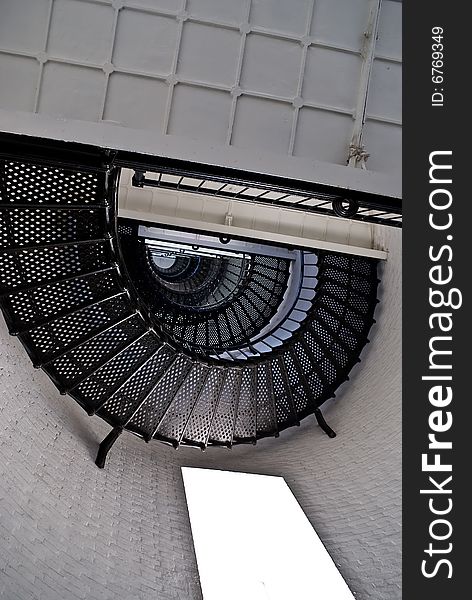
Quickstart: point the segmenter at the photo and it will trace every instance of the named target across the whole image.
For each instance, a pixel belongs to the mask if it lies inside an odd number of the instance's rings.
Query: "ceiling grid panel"
[[[363,141],[370,156],[367,165],[368,173],[354,173],[346,164],[352,137],[361,114],[359,92],[365,89],[365,44],[370,9],[378,0],[221,0],[4,0],[0,11],[0,76],[11,83],[0,90],[0,129],[155,154],[280,174],[291,172],[293,177],[372,191],[381,188],[392,195],[401,195],[399,182],[401,121],[400,84],[401,62],[401,3],[385,0],[381,4],[378,41],[373,52],[372,77],[367,104]]]
[[[378,35],[366,110],[366,121],[364,129],[364,139],[370,155],[367,167],[379,172],[386,172],[393,171],[401,175],[402,77],[401,13],[402,9],[401,3],[390,0],[383,0],[380,9]]]

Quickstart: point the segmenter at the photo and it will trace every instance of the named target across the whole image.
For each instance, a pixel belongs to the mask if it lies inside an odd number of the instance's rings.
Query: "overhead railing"
[[[309,182],[284,180],[276,177],[221,168],[217,173],[213,167],[206,172],[205,165],[190,165],[180,166],[174,163],[162,165],[152,170],[135,169],[132,181],[133,186],[141,188],[150,187],[215,197],[231,200],[252,202],[316,213],[322,215],[333,216],[401,228],[402,222],[402,208],[400,199],[391,197],[363,193],[356,190],[343,190],[328,186]]]
[[[402,202],[401,198],[353,189],[348,189],[320,183],[225,167],[118,150],[99,148],[92,146],[1,133],[0,157],[15,154],[27,159],[31,158],[38,164],[53,164],[64,167],[77,166],[93,171],[100,171],[105,165],[134,170],[133,185],[139,187],[147,186],[236,200],[293,209],[328,216],[347,218],[351,220],[396,227],[402,227]],[[9,152],[2,150],[8,146]]]

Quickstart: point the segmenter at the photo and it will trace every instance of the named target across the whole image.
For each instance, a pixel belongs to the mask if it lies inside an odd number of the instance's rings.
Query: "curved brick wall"
[[[93,463],[97,445],[110,429],[98,419],[90,419],[70,398],[59,395],[45,374],[34,369],[18,341],[8,336],[2,318],[0,328],[0,598],[8,600],[130,600],[201,600],[201,596],[179,466],[183,465],[229,469],[284,476],[351,587],[360,599],[391,600],[400,599],[401,440],[400,231],[387,232],[385,241],[392,255],[384,267],[376,325],[360,364],[333,404],[324,408],[325,417],[339,435],[334,441],[325,436],[310,417],[299,427],[283,432],[278,440],[263,440],[256,448],[210,449],[205,454],[187,449],[173,450],[159,443],[146,444],[126,433],[112,450],[106,470],[100,471]]]

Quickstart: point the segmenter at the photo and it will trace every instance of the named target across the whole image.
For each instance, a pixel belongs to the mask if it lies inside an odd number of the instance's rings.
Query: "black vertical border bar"
[[[424,3],[405,0],[403,7],[403,102],[404,124],[403,155],[404,238],[403,253],[403,570],[403,599],[453,600],[470,596],[469,581],[472,571],[468,564],[472,534],[470,519],[471,492],[468,483],[470,473],[472,430],[470,386],[466,380],[472,373],[470,338],[472,334],[469,289],[472,231],[471,208],[472,202],[469,179],[472,157],[469,91],[471,77],[469,43],[472,38],[470,20],[460,2],[430,0]],[[464,298],[459,309],[438,309],[452,313],[452,360],[452,381],[453,399],[447,410],[452,411],[453,423],[449,432],[437,434],[438,439],[452,440],[453,448],[441,452],[441,462],[452,462],[452,473],[423,473],[420,456],[428,451],[429,415],[435,408],[429,403],[428,394],[433,382],[420,379],[428,373],[430,339],[439,329],[431,329],[428,320],[435,311],[429,304],[430,285],[429,270],[434,264],[452,267],[452,281],[442,289],[459,288]],[[453,194],[451,230],[435,231],[429,224],[429,196],[432,189],[445,186]],[[452,150],[452,185],[439,186],[429,183],[429,156],[432,151]],[[443,27],[444,82],[435,85],[432,80],[432,27]],[[452,474],[452,495],[422,495],[419,490],[435,488],[428,480],[430,474],[440,482]],[[449,519],[453,528],[451,537],[442,541],[432,539],[429,530],[431,523],[440,518]],[[447,498],[452,498],[453,506],[448,515],[432,515],[429,506],[430,497],[436,498],[436,509],[448,507]],[[448,250],[436,264],[427,256],[431,246],[436,256],[439,249],[449,244],[453,253],[450,263]],[[422,573],[422,561],[427,560],[425,570],[432,574],[441,559],[450,560],[453,577],[446,562],[439,565],[436,575],[427,579]],[[431,101],[435,88],[444,93],[444,107],[432,106]],[[434,550],[444,551],[452,542],[452,552],[425,553],[431,543]],[[447,525],[432,528],[437,535],[445,535]],[[445,219],[447,211],[439,215]]]

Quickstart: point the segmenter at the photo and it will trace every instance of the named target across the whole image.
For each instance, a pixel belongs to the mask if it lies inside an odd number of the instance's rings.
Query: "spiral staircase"
[[[123,429],[148,441],[155,439],[177,446],[231,446],[277,435],[312,413],[331,438],[335,435],[324,420],[319,408],[347,378],[368,339],[377,300],[377,260],[325,251],[296,251],[294,260],[252,253],[210,252],[189,247],[174,254],[139,235],[139,222],[117,218],[117,192],[120,169],[110,164],[92,168],[85,164],[73,166],[19,157],[0,159],[0,303],[10,333],[18,337],[36,367],[43,369],[62,393],[71,395],[88,413],[102,418],[114,428],[101,445],[96,464],[103,467],[107,451]]]

